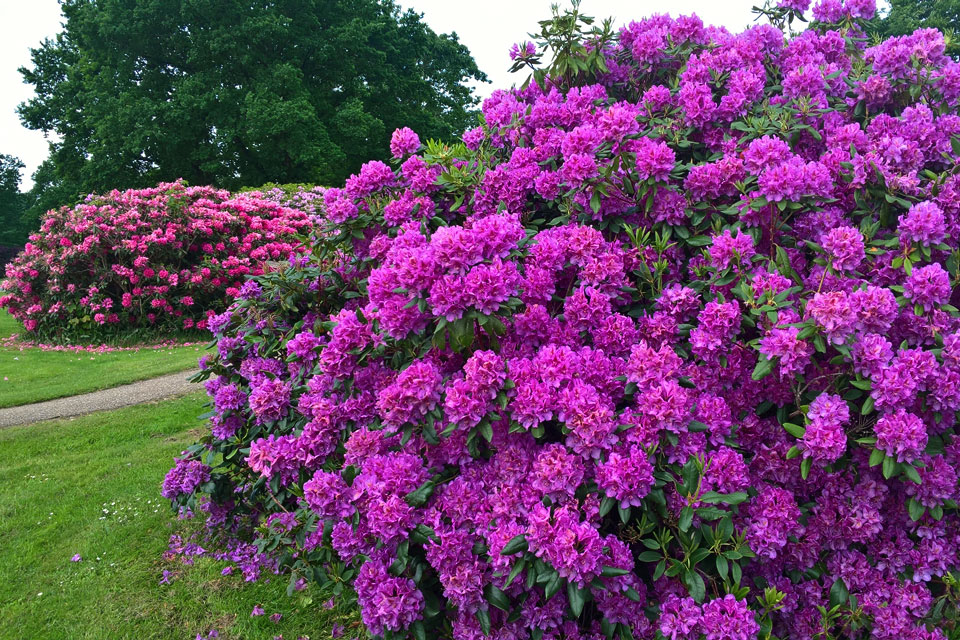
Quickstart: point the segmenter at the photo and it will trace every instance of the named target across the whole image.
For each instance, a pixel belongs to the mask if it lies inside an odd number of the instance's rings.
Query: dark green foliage
[[[10,155],[0,154],[0,246],[22,246],[26,240],[27,234],[27,229],[22,219],[25,206],[25,196],[19,192],[21,173],[24,165],[20,159]]]
[[[20,69],[26,81],[36,87],[37,96],[19,107],[26,127],[59,134],[61,141],[51,144],[51,157],[38,169],[32,214],[72,201],[89,192],[142,186],[183,177],[190,184],[210,184],[227,188],[271,182],[340,183],[364,161],[386,157],[389,135],[396,126],[411,126],[423,137],[452,137],[474,123],[472,109],[477,103],[465,81],[486,79],[456,35],[437,35],[412,11],[405,12],[388,0],[62,0],[65,31],[32,51],[34,69]]]
[[[944,33],[947,41],[946,54],[955,59],[960,59],[960,40],[955,32],[960,24],[960,0],[889,0],[889,7],[868,24],[868,30],[871,34],[884,38],[892,36],[907,35],[920,28],[936,28]]]

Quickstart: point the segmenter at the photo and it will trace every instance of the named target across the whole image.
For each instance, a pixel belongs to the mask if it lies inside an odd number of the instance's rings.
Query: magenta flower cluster
[[[589,43],[579,72],[496,92],[483,105],[483,123],[456,143],[421,142],[411,130],[398,130],[390,141],[395,163],[370,162],[341,188],[326,189],[312,260],[249,282],[228,311],[209,320],[218,348],[203,370],[212,403],[211,434],[194,446],[176,466],[164,487],[177,507],[207,516],[213,532],[246,533],[282,570],[338,588],[350,583],[369,632],[384,637],[702,640],[853,638],[945,640],[954,623],[960,553],[957,416],[960,405],[960,316],[956,304],[960,239],[960,65],[945,56],[943,36],[928,29],[868,46],[861,25],[876,9],[868,0],[820,0],[813,9],[817,23],[792,38],[765,24],[736,35],[689,17],[656,16],[626,25],[598,51]],[[791,0],[777,16],[801,14],[809,3]],[[520,63],[536,57],[525,43],[512,52]]]
[[[106,335],[143,327],[171,331],[205,327],[208,314],[224,310],[247,276],[261,274],[267,261],[286,261],[291,255],[305,251],[296,238],[311,228],[309,216],[302,210],[285,207],[255,195],[229,193],[208,187],[187,187],[178,181],[151,188],[89,196],[78,205],[47,212],[37,233],[32,234],[24,250],[6,268],[6,279],[0,283],[0,304],[35,335],[68,338],[77,334]]]

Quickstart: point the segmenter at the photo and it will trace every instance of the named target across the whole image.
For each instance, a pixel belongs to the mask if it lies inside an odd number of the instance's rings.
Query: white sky
[[[460,0],[397,0],[401,6],[416,9],[435,32],[444,33],[455,31],[492,82],[481,86],[478,92],[484,98],[494,89],[507,87],[523,78],[506,72],[509,65],[508,50],[512,43],[527,39],[527,34],[537,29],[537,21],[549,17],[551,0],[485,0],[482,4]],[[17,69],[30,63],[30,48],[39,46],[44,38],[52,37],[62,28],[59,6],[56,0],[0,0],[0,153],[15,155],[26,164],[21,189],[28,189],[32,183],[30,176],[47,154],[47,143],[42,133],[23,128],[15,111],[17,105],[32,96],[32,87],[23,83]],[[583,0],[580,11],[598,19],[613,16],[617,25],[658,12],[668,11],[673,15],[696,13],[707,24],[723,25],[735,32],[751,24],[754,17],[750,10],[757,0],[675,0],[665,3],[642,0]],[[565,0],[558,0],[561,7],[568,6]]]

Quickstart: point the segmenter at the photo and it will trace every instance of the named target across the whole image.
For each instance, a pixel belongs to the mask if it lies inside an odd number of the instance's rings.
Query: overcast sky
[[[549,17],[551,0],[485,0],[482,4],[460,0],[399,0],[400,6],[412,8],[424,14],[425,21],[436,31],[442,33],[456,32],[492,82],[479,88],[479,95],[486,96],[495,88],[506,87],[518,80],[506,71],[509,66],[508,50],[512,43],[524,40],[529,32],[535,30],[538,20]],[[18,156],[26,165],[22,189],[32,185],[30,176],[47,154],[47,143],[42,133],[23,128],[15,111],[17,104],[31,98],[32,87],[24,84],[17,69],[30,63],[29,48],[38,46],[44,38],[52,37],[62,28],[59,6],[56,0],[0,0],[0,153]],[[696,13],[708,24],[723,25],[733,31],[740,31],[752,22],[751,8],[758,0],[674,0],[668,3],[637,0],[583,0],[580,10],[599,19],[610,16],[619,24],[657,12],[669,11],[674,15]]]

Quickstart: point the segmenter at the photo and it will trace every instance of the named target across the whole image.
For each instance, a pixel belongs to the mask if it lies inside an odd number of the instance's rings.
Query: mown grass
[[[16,333],[22,332],[23,328],[6,310],[0,310],[0,338],[5,338]]]
[[[194,368],[203,351],[201,345],[163,349],[142,349],[135,351],[116,351],[99,354],[56,351],[42,351],[36,348],[0,347],[0,408],[14,406],[86,393]],[[19,332],[23,329],[6,311],[0,311],[0,338]]]
[[[0,487],[0,604],[0,639],[194,638],[215,628],[223,639],[328,638],[334,621],[347,625],[347,637],[355,635],[356,613],[339,605],[329,610],[321,605],[329,597],[314,586],[288,599],[285,578],[275,577],[268,583],[245,584],[240,577],[220,575],[222,564],[202,557],[193,566],[161,558],[171,534],[197,525],[174,519],[168,503],[159,497],[159,485],[175,454],[198,437],[204,398],[201,394],[82,417],[0,430]],[[259,603],[267,615],[251,618],[251,608]],[[163,570],[171,571],[172,583],[160,585]],[[268,618],[275,612],[284,616],[277,624]],[[70,562],[74,553],[82,555],[82,562]]]

